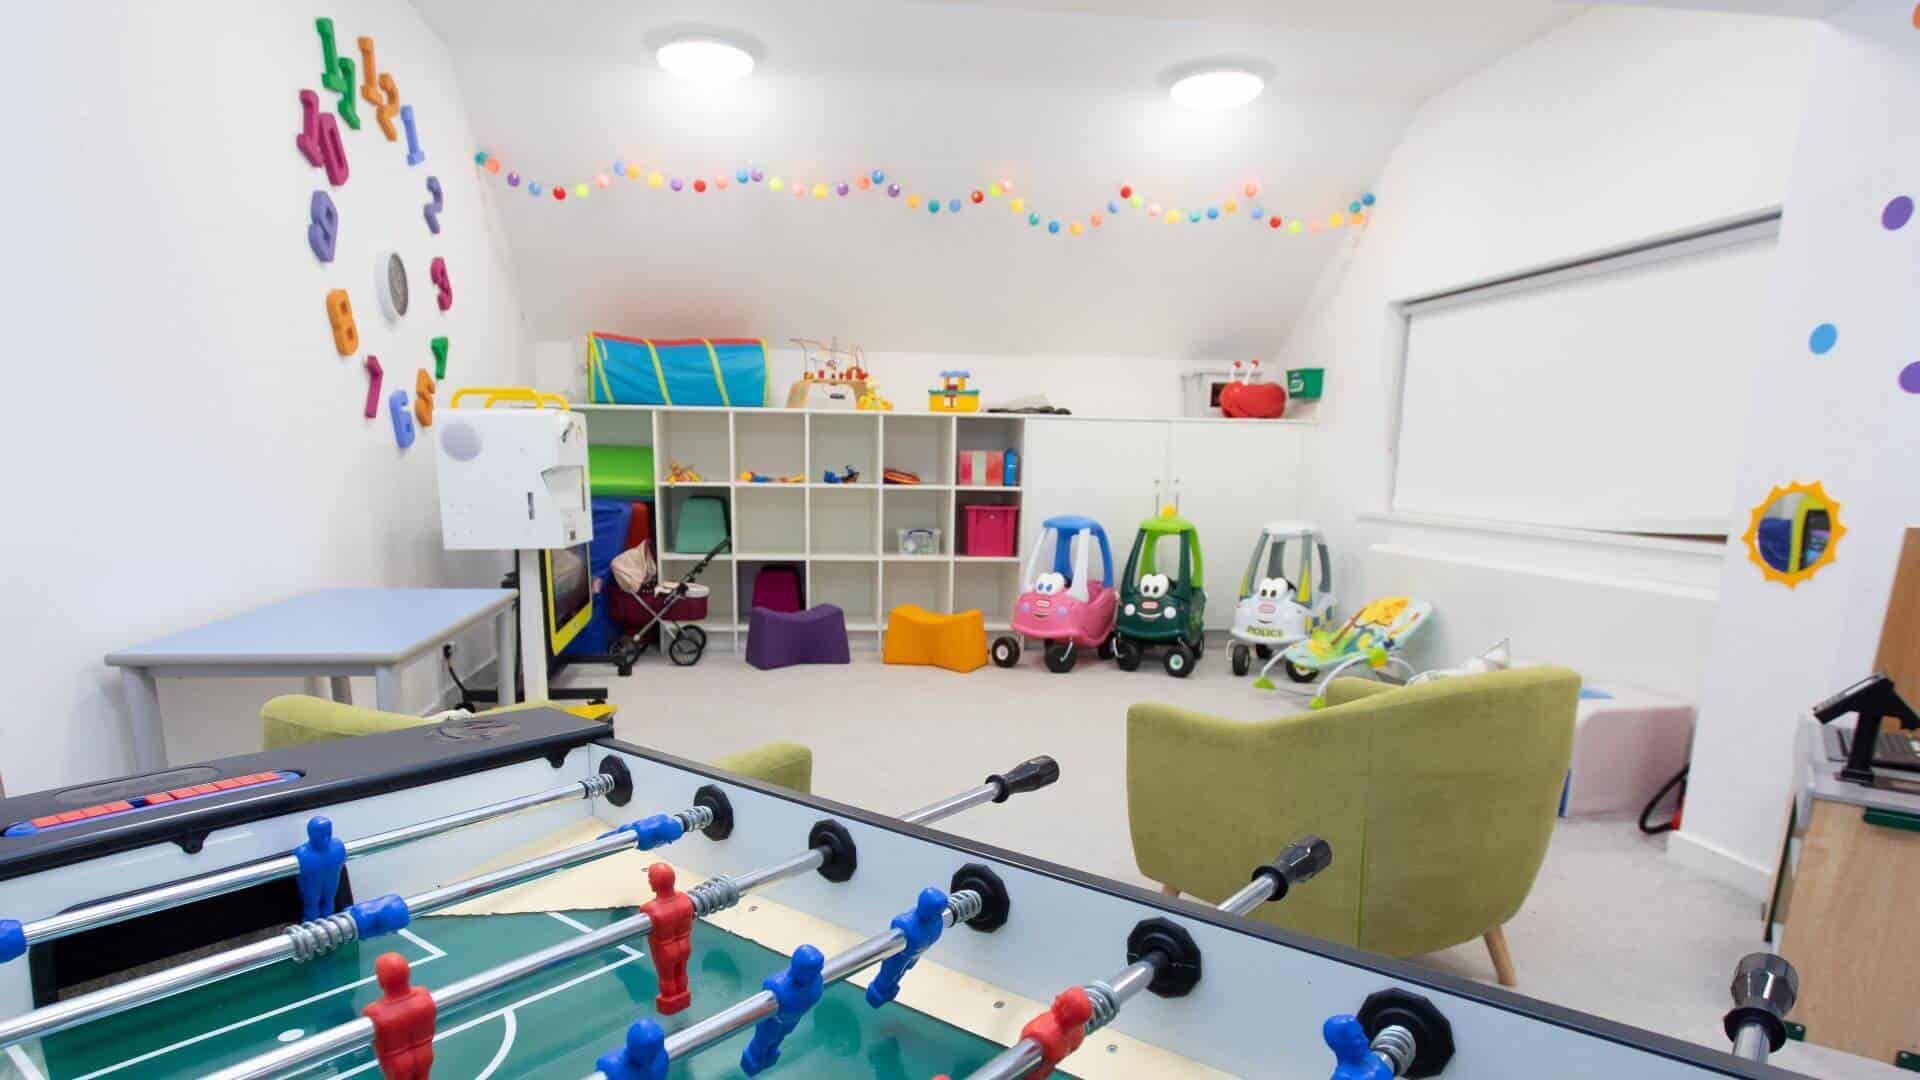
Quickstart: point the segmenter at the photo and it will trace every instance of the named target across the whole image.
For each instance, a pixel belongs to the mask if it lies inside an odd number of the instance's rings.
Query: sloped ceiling
[[[1063,234],[1051,237],[997,200],[934,216],[873,190],[819,201],[772,194],[765,185],[677,195],[623,179],[587,200],[536,198],[495,176],[485,189],[503,212],[535,338],[567,338],[591,329],[651,335],[837,336],[873,349],[968,353],[1218,356],[1262,354],[1283,339],[1321,270],[1354,230],[1283,236],[1249,221],[1246,207],[1213,223],[1166,225],[1131,209],[1077,238],[1064,225],[1101,210],[1123,182],[1171,208],[1216,208],[1257,182],[1257,204],[1288,216],[1327,215],[1366,189],[1417,103],[1575,11],[1553,0],[1362,0],[1195,0],[1176,19],[1151,14],[1175,6],[1147,1],[851,0],[629,4],[567,0],[415,0],[450,47],[480,144],[531,181],[583,182],[620,159],[692,181],[756,166],[786,179],[833,184],[881,168],[910,192],[960,198],[1002,176]],[[715,88],[690,84],[661,72],[652,55],[659,42],[684,29],[718,30],[749,44],[760,60],[751,78]],[[1175,68],[1213,57],[1235,57],[1266,73],[1267,90],[1254,104],[1224,113],[1197,113],[1173,105],[1164,90]],[[1378,213],[1391,214],[1394,193],[1381,191]]]

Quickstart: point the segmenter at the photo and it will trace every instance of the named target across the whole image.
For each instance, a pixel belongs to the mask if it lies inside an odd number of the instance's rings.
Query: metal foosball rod
[[[194,902],[297,875],[301,867],[296,855],[288,854],[236,866],[229,869],[20,923],[19,950]],[[583,798],[590,800],[614,790],[615,777],[598,772],[587,779],[514,798],[344,841],[344,857],[349,860],[381,852],[407,843],[560,802]]]
[[[1051,1018],[1057,1028],[1077,1028],[1077,1035],[1061,1046],[1044,1047],[1042,1035],[1027,1035],[969,1075],[968,1080],[1014,1080],[1043,1065],[1050,1065],[1078,1046],[1081,1037],[1110,1023],[1129,1000],[1148,987],[1172,961],[1167,951],[1148,947],[1145,954],[1107,980],[1093,982],[1060,995],[1089,1014],[1061,1016],[1063,1002],[1057,998],[1054,1009],[1036,1020],[1036,1024]],[[1292,886],[1310,879],[1331,864],[1331,847],[1317,836],[1307,835],[1286,848],[1273,863],[1256,868],[1252,882],[1217,905],[1219,910],[1242,916],[1265,902],[1282,900]]]
[[[668,1060],[677,1062],[781,1011],[783,1002],[772,990],[764,990],[664,1038],[662,1046]],[[871,966],[908,950],[911,944],[905,932],[896,926],[837,954],[821,959],[813,984],[819,988],[829,986]],[[982,910],[983,898],[978,892],[963,890],[944,896],[944,909],[939,916],[944,929],[972,920]],[[608,1080],[606,1072],[594,1071],[585,1080]]]
[[[658,814],[626,824],[594,840],[406,897],[391,894],[351,905],[350,909],[290,926],[281,934],[49,1005],[0,1022],[0,1047],[66,1030],[189,989],[289,959],[304,962],[349,942],[397,932],[412,918],[634,848],[644,850],[679,839],[685,832],[706,829],[716,820],[712,806],[698,805],[669,814]]]
[[[570,961],[648,934],[654,922],[643,912],[446,985],[432,995],[438,1017],[444,1018],[516,981],[538,975]],[[284,1076],[373,1043],[374,1023],[363,1016],[211,1074],[208,1080],[260,1080]],[[733,907],[748,890],[818,870],[835,854],[832,846],[818,843],[796,857],[734,876],[713,877],[685,891],[700,918]],[[986,802],[1003,802],[1013,794],[1033,791],[1053,783],[1060,776],[1056,762],[1045,756],[1033,758],[968,790],[900,816],[900,820],[913,824],[929,824]]]
[[[1763,1064],[1784,1046],[1788,1036],[1784,1019],[1797,1000],[1798,973],[1785,958],[1773,953],[1755,952],[1738,961],[1731,985],[1733,1007],[1724,1017],[1725,1032],[1732,1042],[1732,1054],[1742,1059]]]

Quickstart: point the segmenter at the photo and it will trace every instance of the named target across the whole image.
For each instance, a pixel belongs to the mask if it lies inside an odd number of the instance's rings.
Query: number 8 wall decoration
[[[294,145],[310,165],[324,172],[328,186],[311,192],[306,232],[308,247],[319,262],[332,266],[337,253],[342,216],[330,190],[344,187],[351,175],[341,124],[357,132],[362,129],[355,92],[372,108],[374,121],[387,142],[399,144],[402,129],[393,123],[397,115],[404,125],[406,162],[410,168],[426,161],[418,139],[418,122],[412,104],[402,105],[394,75],[377,70],[373,37],[356,38],[360,64],[339,52],[332,18],[315,19],[322,50],[321,90],[300,89],[301,126]],[[414,442],[414,425],[431,426],[437,379],[445,376],[447,337],[432,338],[435,374],[419,368],[411,405],[405,390],[394,390],[387,400],[395,442],[403,450]],[[326,291],[325,309],[334,347],[340,356],[350,356],[359,351],[361,339],[348,292],[343,286]],[[382,291],[380,308],[397,324],[407,313],[405,265],[396,252],[381,253],[374,286]],[[441,181],[430,175],[424,185],[430,197],[422,217],[431,235],[440,235],[445,201]],[[370,354],[363,361],[368,381],[364,410],[366,419],[377,419],[383,368]],[[431,279],[436,289],[436,307],[444,312],[452,306],[452,290],[444,256],[431,258]],[[334,95],[333,110],[322,108],[321,91]]]

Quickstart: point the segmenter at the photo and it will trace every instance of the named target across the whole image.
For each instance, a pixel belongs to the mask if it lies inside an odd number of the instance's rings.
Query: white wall
[[[1596,544],[1571,536],[1525,535],[1495,530],[1448,528],[1369,518],[1387,507],[1401,329],[1393,304],[1779,205],[1810,68],[1812,24],[1785,19],[1605,6],[1585,12],[1433,99],[1418,112],[1373,186],[1382,196],[1378,212],[1322,279],[1307,312],[1280,351],[1280,366],[1326,366],[1327,398],[1320,404],[1319,489],[1310,506],[1335,547],[1343,600],[1364,600],[1370,590],[1360,556],[1369,544],[1392,543],[1442,556],[1620,580],[1625,588],[1712,587],[1718,578],[1718,554],[1668,543]],[[1515,640],[1518,655],[1574,664],[1595,678],[1647,684],[1672,692],[1671,659],[1643,668],[1580,656],[1545,656],[1528,640]],[[1457,662],[1461,657],[1428,653],[1425,662]]]
[[[938,372],[952,368],[972,372],[970,385],[981,390],[982,408],[1033,395],[1044,396],[1052,405],[1067,408],[1079,415],[1114,417],[1183,416],[1184,400],[1181,375],[1195,365],[1169,356],[1117,355],[1025,355],[866,351],[864,361],[881,393],[903,412],[926,412],[928,390],[938,384]],[[537,386],[581,401],[587,398],[584,339],[540,342],[534,346]],[[801,349],[769,340],[768,369],[774,405],[783,405],[790,384],[801,376],[805,364]]]
[[[1810,705],[1872,668],[1901,536],[1920,517],[1920,395],[1899,391],[1900,369],[1920,358],[1920,220],[1894,232],[1881,227],[1881,208],[1895,195],[1920,196],[1920,136],[1911,119],[1920,106],[1920,40],[1909,3],[1880,0],[1856,5],[1820,34],[1810,105],[1795,157],[1774,300],[1773,347],[1755,358],[1754,399],[1739,484],[1741,505],[1748,507],[1788,480],[1821,481],[1840,503],[1844,535],[1833,565],[1794,589],[1765,581],[1742,549],[1728,552],[1721,569],[1721,600],[1695,740],[1685,820],[1673,852],[1763,896],[1777,859],[1796,768],[1794,736]],[[1839,327],[1839,344],[1823,357],[1807,350],[1808,333],[1823,321]],[[1745,510],[1729,528],[1746,529]]]
[[[618,159],[692,180],[759,165],[787,180],[834,183],[880,167],[912,193],[959,198],[1003,175],[1044,219],[1085,220],[1130,183],[1148,200],[1191,210],[1239,199],[1244,181],[1262,184],[1261,205],[1291,216],[1342,212],[1373,175],[1419,98],[1520,42],[1565,10],[1538,0],[1483,5],[1475,20],[1404,2],[1356,34],[1351,13],[1335,3],[1273,5],[1246,19],[1210,17],[1205,5],[1161,5],[1155,16],[1121,15],[1110,5],[901,3],[896,0],[707,0],[697,21],[751,35],[764,47],[751,79],[705,87],[665,75],[651,57],[659,36],[685,20],[673,6],[568,0],[420,0],[452,46],[482,146],[533,181],[586,181]],[[1337,234],[1275,234],[1239,212],[1212,224],[1167,226],[1130,209],[1090,235],[1049,237],[999,200],[933,216],[873,191],[819,201],[754,189],[676,195],[622,178],[610,190],[562,203],[507,186],[495,176],[536,336],[550,339],[598,327],[653,336],[842,336],[878,351],[950,351],[974,354],[1244,356],[1292,321],[1337,242]],[[1266,93],[1244,109],[1201,113],[1171,103],[1161,74],[1175,64],[1230,53],[1270,67]]]
[[[117,678],[100,661],[108,651],[313,587],[487,582],[498,575],[492,559],[451,560],[440,550],[430,440],[398,452],[387,416],[363,420],[365,352],[381,356],[389,388],[410,387],[436,333],[452,338],[449,386],[524,381],[528,368],[519,299],[497,221],[470,163],[472,139],[444,48],[409,5],[360,0],[313,5],[250,0],[161,5],[126,1],[28,5],[15,12],[16,55],[0,69],[0,92],[10,101],[0,199],[10,210],[0,280],[14,407],[0,434],[11,480],[3,578],[9,616],[0,630],[0,670],[10,700],[0,722],[0,768],[11,793],[113,775],[130,768]],[[317,88],[322,57],[313,18],[331,13],[347,56],[358,34],[375,36],[378,60],[416,110],[427,162],[407,168],[404,143],[385,143],[363,101],[363,130],[343,131],[352,179],[331,193],[343,220],[336,262],[320,265],[305,242],[310,192],[328,185],[295,149],[301,88]],[[256,749],[259,701],[300,687],[294,682],[163,684],[162,699],[175,761]],[[400,328],[385,325],[372,290],[376,251],[396,246],[413,267],[416,308]],[[322,303],[330,287],[349,290],[363,339],[360,355],[336,354]],[[434,308],[425,268],[434,254],[447,258],[456,299],[448,314]],[[431,237],[422,218],[426,174],[438,175],[447,196],[443,234]],[[409,681],[409,703],[425,705],[438,695],[431,670]]]

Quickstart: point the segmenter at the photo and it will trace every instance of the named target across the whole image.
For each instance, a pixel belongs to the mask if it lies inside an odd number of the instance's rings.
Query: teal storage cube
[[[704,554],[728,537],[726,505],[724,498],[712,496],[690,496],[683,501],[676,516],[673,549],[676,553]]]

